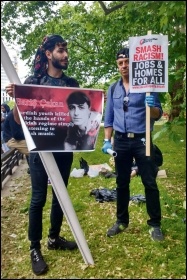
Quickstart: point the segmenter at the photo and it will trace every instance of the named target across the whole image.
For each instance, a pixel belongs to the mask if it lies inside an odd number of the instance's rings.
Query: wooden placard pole
[[[146,156],[150,156],[150,108],[146,103]],[[152,31],[148,31],[147,34],[148,35],[152,34]],[[146,96],[148,96],[151,94],[148,92],[146,92]]]

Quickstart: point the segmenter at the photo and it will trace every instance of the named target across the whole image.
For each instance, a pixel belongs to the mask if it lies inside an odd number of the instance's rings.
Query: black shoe
[[[33,249],[31,252],[31,258],[32,268],[33,272],[37,275],[40,275],[46,273],[48,270],[48,266],[44,260],[42,255],[40,249]]]
[[[48,249],[53,250],[58,250],[56,249],[65,250],[70,250],[77,249],[78,247],[76,243],[77,242],[72,241],[68,241],[64,238],[59,236],[60,237],[56,238],[53,242],[50,237],[48,240]]]
[[[27,169],[27,174],[30,174],[30,168]]]
[[[112,228],[109,229],[107,233],[107,236],[110,237],[111,237],[118,234],[123,231],[128,227],[126,224],[121,224],[121,223],[119,224],[117,223],[113,225]]]
[[[150,234],[153,241],[163,241],[164,239],[163,233],[162,232],[160,228],[161,227],[152,227],[149,231]]]

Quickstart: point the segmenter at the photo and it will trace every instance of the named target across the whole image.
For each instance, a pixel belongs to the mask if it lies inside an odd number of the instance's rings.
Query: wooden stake
[[[150,108],[146,103],[146,156],[150,156]],[[148,35],[152,34],[152,31],[148,31],[147,34]],[[147,91],[146,96],[150,96],[150,93],[148,92]]]

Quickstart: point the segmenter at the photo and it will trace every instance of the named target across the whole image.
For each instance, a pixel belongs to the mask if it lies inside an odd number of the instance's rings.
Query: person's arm
[[[110,142],[112,137],[113,131],[113,127],[105,127],[104,130],[104,139],[108,139]]]
[[[104,139],[108,139],[110,142],[113,132],[113,126],[114,112],[113,95],[112,86],[114,85],[111,85],[108,90],[107,95],[106,105],[105,109],[104,126]]]
[[[16,123],[21,124],[20,118],[19,115],[16,104],[13,109],[14,121],[15,119]]]
[[[13,138],[19,141],[20,140],[25,140],[25,137],[23,131],[22,126],[15,121],[14,116],[12,111],[12,114],[9,114],[9,122],[11,133]]]
[[[107,151],[113,149],[111,141],[112,136],[113,132],[113,126],[114,110],[113,106],[114,107],[112,95],[112,86],[110,86],[108,91],[107,94],[107,98],[105,110],[104,123],[104,143],[102,149],[103,153],[107,154],[108,153]]]

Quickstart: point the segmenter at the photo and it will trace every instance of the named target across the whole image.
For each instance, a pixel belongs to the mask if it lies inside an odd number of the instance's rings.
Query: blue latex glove
[[[150,107],[154,107],[155,103],[155,99],[153,95],[148,95],[150,96],[146,96],[145,99],[145,104],[148,103],[146,104]]]
[[[104,141],[104,144],[102,148],[102,152],[106,154],[107,154],[107,149],[113,149],[113,148],[110,141],[108,140],[109,141]]]

